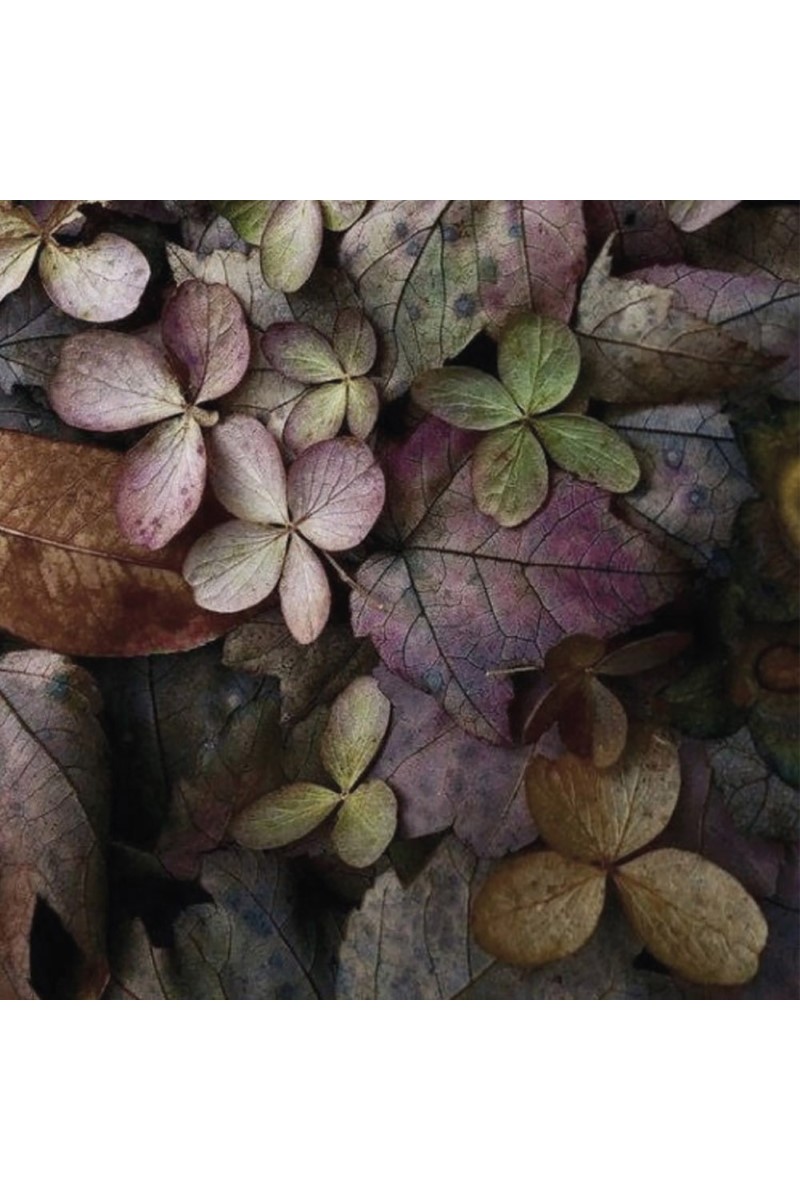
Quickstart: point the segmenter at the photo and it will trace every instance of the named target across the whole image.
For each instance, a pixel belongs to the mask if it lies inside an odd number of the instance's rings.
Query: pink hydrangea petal
[[[343,374],[342,366],[330,342],[313,327],[296,322],[279,322],[270,326],[263,335],[261,345],[265,356],[272,367],[286,377],[303,383],[316,384],[329,382],[341,379]]]
[[[265,524],[286,525],[289,520],[286,496],[286,474],[278,444],[272,434],[255,418],[237,415],[230,418],[214,428],[211,435],[211,481],[215,493],[223,505],[234,515],[243,520]]]
[[[77,335],[65,341],[57,371],[50,383],[49,394],[52,407],[64,421],[79,428],[107,432],[133,428],[178,415],[186,409],[179,385],[160,351],[138,337],[111,331],[97,331]]]
[[[288,492],[290,513],[304,536],[318,547],[331,551],[347,549],[361,541],[373,526],[383,506],[385,491],[383,475],[367,446],[353,438],[338,438],[316,444],[299,456],[290,468],[288,476]]]
[[[224,395],[233,390],[244,376],[250,360],[250,339],[241,305],[232,291],[222,284],[207,284],[198,280],[188,280],[180,286],[165,307],[161,328],[164,345],[188,370],[189,393],[196,403],[204,403]]]
[[[329,616],[331,599],[329,585],[325,571],[316,554],[301,537],[294,535],[290,540],[279,588],[281,607],[285,622],[295,640],[302,644],[309,644],[317,639],[325,627]]]
[[[287,531],[236,520],[223,524],[203,536],[194,544],[184,563],[183,576],[193,589],[196,602],[203,607],[215,612],[233,612],[242,610],[262,601],[275,589],[282,571],[288,538]]]
[[[132,313],[136,308],[150,276],[149,264],[140,250],[126,239],[113,234],[103,233],[88,245],[63,246],[53,241],[46,242],[41,253],[39,268],[43,285],[56,306],[75,318],[96,322],[117,320]]]
[[[188,414],[161,423],[126,454],[117,489],[117,518],[122,533],[132,543],[157,549],[167,544],[187,523],[197,510],[204,490],[206,475],[206,456],[202,433],[196,421]]]

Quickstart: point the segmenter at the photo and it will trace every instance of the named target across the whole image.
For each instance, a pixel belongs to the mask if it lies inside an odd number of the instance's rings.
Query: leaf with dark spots
[[[431,698],[380,666],[373,674],[392,705],[392,719],[388,736],[369,774],[390,784],[398,799],[398,834],[408,838],[418,838],[452,827],[456,835],[481,857],[494,858],[519,849],[536,839],[537,832],[526,806],[523,776],[531,753],[528,748],[495,747],[469,735]]]
[[[409,887],[404,889],[393,870],[382,874],[367,893],[359,910],[350,915],[342,944],[336,990],[338,999],[389,999],[398,1000],[447,999],[456,996],[492,960],[465,935],[472,892],[485,873],[469,850],[452,837],[443,843]]]
[[[8,998],[35,999],[37,981],[44,998],[98,999],[106,983],[105,933],[106,905],[105,854],[108,795],[107,749],[97,717],[100,705],[98,693],[89,675],[66,659],[44,651],[21,651],[0,658],[0,982]],[[52,947],[55,939],[65,950],[71,968],[68,978],[53,978],[35,967],[31,939],[34,932]]]
[[[401,446],[390,449],[383,460],[389,486],[381,535],[387,549],[372,556],[358,573],[359,590],[350,599],[356,636],[370,635],[388,668],[434,696],[466,731],[491,741],[502,742],[510,736],[506,710],[512,694],[509,680],[486,672],[506,666],[540,662],[547,650],[569,632],[589,632],[601,637],[630,628],[678,592],[681,570],[610,513],[608,496],[595,487],[558,476],[546,505],[535,517],[515,529],[503,529],[475,510],[470,481],[470,455],[475,437],[429,419]]]
[[[197,525],[165,549],[155,552],[129,546],[120,535],[114,513],[114,491],[122,456],[98,447],[50,442],[16,432],[0,431],[0,623],[19,637],[60,652],[84,655],[130,655],[191,648],[217,637],[236,622],[230,616],[214,615],[196,606],[179,572]]]
[[[610,247],[605,247],[589,272],[582,288],[576,328],[581,342],[582,382],[592,397],[616,404],[663,403],[712,394],[760,379],[775,360],[684,309],[676,292],[634,279],[611,277]]]
[[[171,946],[161,948],[151,942],[144,927],[138,919],[118,930],[112,946],[112,983],[107,999],[216,999],[220,1000],[325,999],[332,997],[332,979],[337,937],[332,921],[318,920],[304,909],[290,866],[276,857],[238,850],[218,852],[205,858],[200,881],[209,898],[207,903],[192,905],[179,914],[173,928]]]
[[[606,420],[635,448],[643,476],[637,489],[621,499],[622,510],[661,545],[697,565],[713,564],[731,543],[735,518],[742,503],[754,494],[747,468],[727,415],[712,400],[652,407],[634,406],[609,411]]]
[[[779,280],[767,274],[756,273],[744,275],[704,270],[681,264],[670,267],[655,267],[636,273],[635,277],[670,290],[686,310],[729,334],[746,342],[755,350],[781,360],[764,377],[763,385],[774,395],[790,401],[797,400],[800,383],[798,364],[800,340],[800,284]]]
[[[45,386],[56,369],[64,339],[82,329],[81,323],[57,309],[35,277],[29,277],[19,290],[3,301],[0,307],[0,392],[10,392],[16,384]]]

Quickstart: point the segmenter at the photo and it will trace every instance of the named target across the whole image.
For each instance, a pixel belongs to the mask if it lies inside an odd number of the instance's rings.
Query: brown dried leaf
[[[0,660],[0,980],[5,974],[9,995],[24,999],[37,998],[31,977],[30,944],[31,925],[40,900],[54,912],[74,942],[80,957],[73,980],[59,981],[68,994],[46,998],[87,999],[99,997],[107,980],[105,953],[105,849],[108,785],[105,742],[97,717],[99,698],[89,674],[60,656],[39,650],[10,653]]]
[[[555,761],[539,756],[531,762],[526,778],[529,808],[543,838],[563,854],[585,861],[610,863],[627,856],[654,839],[667,825],[677,802],[680,786],[680,766],[676,747],[662,732],[639,729],[632,735],[623,758],[612,768],[601,772],[588,760],[567,753]]]
[[[605,901],[606,873],[600,868],[572,861],[552,851],[540,851],[506,861],[492,873],[476,897],[471,916],[471,927],[475,939],[484,950],[505,962],[523,966],[539,966],[571,954],[582,946],[595,930]]]
[[[131,546],[120,536],[114,511],[114,491],[122,456],[94,446],[54,443],[13,431],[0,431],[0,624],[25,640],[65,653],[85,655],[139,655],[155,651],[184,650],[215,638],[235,623],[236,617],[213,614],[197,607],[179,572],[187,549],[199,532],[196,524],[158,553]]]

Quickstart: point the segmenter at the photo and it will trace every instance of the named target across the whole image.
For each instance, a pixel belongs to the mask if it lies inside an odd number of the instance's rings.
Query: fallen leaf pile
[[[0,999],[785,999],[799,996],[800,467],[798,373],[800,211],[794,203],[710,201],[0,201]]]

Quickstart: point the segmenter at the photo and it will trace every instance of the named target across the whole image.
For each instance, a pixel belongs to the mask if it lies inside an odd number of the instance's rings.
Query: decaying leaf
[[[722,200],[672,200],[666,202],[667,210],[670,218],[683,232],[693,232],[702,228],[737,205],[740,201]]]
[[[787,840],[797,838],[800,827],[800,794],[770,771],[755,748],[749,731],[744,728],[728,738],[710,747],[710,759],[716,785],[738,829],[746,833]]]
[[[55,370],[64,340],[82,328],[77,321],[55,308],[39,282],[30,276],[15,293],[4,300],[0,306],[0,391],[10,392],[15,385],[30,385],[45,386]]]
[[[87,672],[64,658],[45,651],[20,651],[0,658],[0,970],[16,998],[33,999],[38,995],[31,937],[39,906],[45,905],[70,941],[75,955],[56,979],[48,977],[57,964],[45,963],[46,982],[39,982],[38,994],[49,999],[97,999],[103,991],[108,977],[105,946],[106,888],[104,859],[108,819],[108,766],[105,742],[97,716],[100,706],[97,691]]]
[[[628,917],[648,948],[662,961],[691,982],[731,985],[747,982],[757,972],[759,955],[766,944],[767,925],[757,905],[731,876],[701,857],[682,851],[665,849],[651,852],[615,869],[614,878]]]

